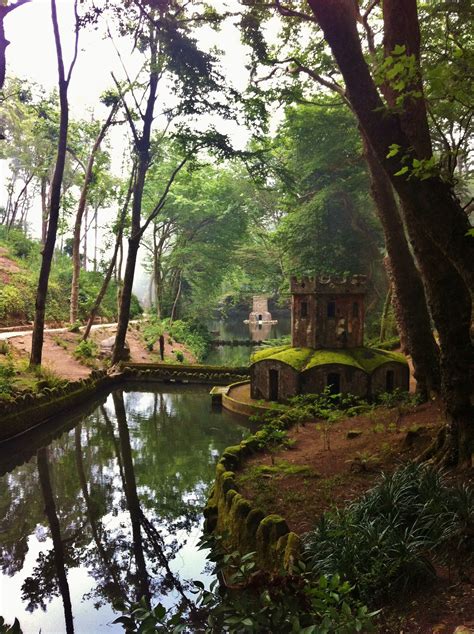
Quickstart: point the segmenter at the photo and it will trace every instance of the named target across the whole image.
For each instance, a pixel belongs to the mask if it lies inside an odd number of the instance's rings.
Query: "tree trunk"
[[[43,250],[35,304],[35,316],[32,337],[32,345],[30,359],[30,366],[41,365],[44,331],[46,301],[50,271],[53,257],[60,211],[61,189],[65,165],[69,118],[67,93],[68,89],[68,82],[65,78],[55,1],[51,0],[52,18],[56,45],[59,77],[58,84],[59,88],[60,116],[57,156],[50,191],[50,207],[48,228]]]
[[[72,609],[69,587],[66,574],[63,542],[61,538],[60,526],[56,510],[49,472],[48,449],[43,448],[38,450],[37,455],[37,462],[40,484],[44,501],[46,514],[50,528],[53,545],[54,559],[57,579],[59,588],[63,602],[66,630],[67,634],[73,634],[74,631]]]
[[[181,292],[182,284],[182,272],[180,269],[178,277],[178,284],[176,293],[171,312],[170,319],[170,324],[175,320],[176,316],[177,307]]]
[[[387,338],[387,325],[389,312],[392,301],[393,288],[393,284],[390,279],[381,317],[379,340],[382,344]],[[403,351],[403,345],[402,348]]]
[[[469,288],[474,288],[474,241],[467,236],[469,222],[458,201],[454,198],[450,185],[442,181],[438,176],[422,179],[410,176],[409,172],[401,176],[394,176],[397,172],[415,159],[420,159],[412,148],[412,143],[403,130],[399,116],[387,110],[380,97],[364,57],[356,25],[356,4],[351,0],[334,0],[330,1],[308,0],[311,8],[324,33],[325,38],[332,50],[345,81],[349,99],[367,138],[402,201],[408,205],[416,207],[416,220],[420,231],[426,234],[458,271]],[[396,155],[388,158],[389,147],[395,143],[400,149]]]
[[[116,112],[118,106],[114,106],[110,111],[106,120],[101,128],[92,148],[88,161],[84,176],[84,182],[82,187],[74,224],[73,239],[72,264],[73,264],[70,305],[70,322],[73,323],[77,321],[78,315],[78,303],[79,281],[80,270],[81,266],[80,255],[81,229],[83,217],[86,211],[87,199],[90,184],[95,160],[97,153]],[[84,240],[84,263],[87,256],[86,249],[87,221]]]
[[[48,181],[44,175],[41,179],[41,186],[40,193],[41,197],[42,217],[41,243],[44,245],[46,241],[48,226],[49,211],[48,192],[47,185],[48,187]]]
[[[105,295],[113,273],[117,260],[119,249],[122,243],[123,232],[126,215],[131,196],[134,174],[134,170],[132,173],[128,190],[125,201],[119,216],[119,224],[114,251],[101,287],[89,315],[88,321],[83,335],[82,340],[86,340],[88,338],[90,331]]]
[[[447,421],[445,442],[437,459],[449,464],[458,464],[470,463],[472,450],[474,446],[474,409],[471,404],[472,382],[471,372],[474,365],[474,356],[470,336],[471,312],[471,296],[462,279],[451,263],[441,256],[437,247],[413,223],[407,226],[411,241],[414,245],[414,252],[421,271],[428,303],[439,336],[441,384],[441,393]],[[405,215],[410,215],[414,210],[405,210]]]
[[[397,299],[403,310],[397,315],[402,338],[406,338],[407,344],[414,366],[414,375],[417,382],[417,390],[426,397],[432,391],[439,391],[440,383],[438,348],[433,336],[423,285],[408,245],[395,196],[390,182],[370,146],[362,133],[365,156],[368,165],[371,182],[371,191],[377,213],[383,229],[394,291]]]

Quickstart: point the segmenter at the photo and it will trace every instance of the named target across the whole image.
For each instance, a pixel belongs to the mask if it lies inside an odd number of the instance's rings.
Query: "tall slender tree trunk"
[[[180,269],[178,276],[178,282],[177,289],[170,316],[170,323],[171,323],[175,320],[176,316],[177,308],[181,292],[182,286],[182,272]]]
[[[120,247],[122,243],[124,225],[131,195],[134,176],[134,171],[133,169],[127,194],[123,206],[119,215],[119,223],[117,235],[113,254],[101,287],[90,313],[82,339],[85,340],[88,338],[90,331],[100,307],[103,299],[107,291],[113,272],[116,267],[117,258]]]
[[[94,250],[93,267],[93,271],[97,273],[98,265],[98,260],[97,256],[98,252],[98,208],[95,209],[94,218]]]
[[[150,67],[148,96],[145,111],[142,118],[143,126],[140,136],[133,121],[129,117],[129,122],[134,133],[137,164],[133,193],[131,227],[131,234],[129,238],[127,259],[123,283],[115,344],[112,356],[112,363],[118,363],[123,356],[126,334],[130,317],[130,311],[133,283],[138,252],[142,235],[141,224],[141,209],[146,176],[150,161],[151,129],[153,124],[155,103],[159,78],[157,63],[157,37],[156,32],[151,34],[150,47]]]
[[[87,208],[87,200],[95,159],[101,144],[117,110],[117,106],[115,104],[111,109],[95,140],[89,157],[84,176],[84,180],[76,214],[73,233],[73,244],[72,257],[73,271],[71,287],[70,310],[70,322],[73,323],[78,319],[78,302],[79,278],[81,265],[80,256],[80,248],[82,220]],[[87,220],[86,225],[84,239],[84,264],[87,256]]]
[[[69,79],[65,79],[64,65],[57,16],[55,0],[51,0],[51,9],[57,56],[59,77],[58,81],[59,91],[60,113],[58,147],[55,167],[50,190],[50,204],[48,228],[43,250],[35,304],[35,316],[32,337],[32,345],[30,359],[30,366],[41,365],[44,331],[46,301],[50,271],[53,257],[60,211],[61,191],[66,155],[69,116],[68,99],[67,95]]]
[[[41,201],[42,212],[41,235],[41,243],[44,245],[46,241],[48,225],[49,212],[48,189],[48,181],[44,175],[41,179],[40,193]]]
[[[381,317],[379,339],[382,344],[387,338],[387,326],[390,308],[392,302],[393,288],[393,284],[389,277],[389,284],[385,300]],[[404,348],[402,344],[402,351]],[[402,337],[402,335],[399,336]]]
[[[59,589],[62,597],[63,602],[66,630],[67,634],[73,634],[74,630],[72,608],[69,587],[66,574],[63,542],[61,537],[60,526],[57,514],[50,478],[49,467],[48,448],[43,448],[37,451],[37,462],[40,484],[45,506],[45,511],[48,521],[50,527],[53,544],[54,560]]]

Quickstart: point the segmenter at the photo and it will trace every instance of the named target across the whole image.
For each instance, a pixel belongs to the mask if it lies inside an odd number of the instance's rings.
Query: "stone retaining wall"
[[[4,441],[25,432],[39,424],[71,408],[79,405],[95,394],[101,389],[109,388],[120,379],[120,375],[115,377],[108,377],[105,372],[95,371],[87,378],[53,388],[45,388],[38,393],[26,393],[18,396],[13,400],[0,403],[0,442]]]
[[[249,378],[249,369],[245,367],[224,367],[218,366],[173,364],[131,363],[123,363],[121,365],[124,377],[128,380],[132,380],[143,382],[152,381],[183,383],[195,383],[202,384],[225,385],[238,381],[242,381]]]
[[[236,472],[246,458],[259,449],[260,431],[237,445],[227,448],[216,466],[216,479],[207,505],[204,511],[206,532],[216,532],[224,536],[224,545],[232,550],[237,550],[243,555],[250,552],[256,552],[256,563],[260,569],[275,571],[283,569],[290,570],[294,561],[298,558],[301,548],[301,540],[296,534],[290,531],[284,518],[275,514],[265,515],[262,510],[256,507],[253,502],[246,499],[239,493],[236,481]]]

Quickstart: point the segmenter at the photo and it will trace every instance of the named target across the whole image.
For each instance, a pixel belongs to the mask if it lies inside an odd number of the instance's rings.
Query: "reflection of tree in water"
[[[54,566],[59,589],[62,596],[66,628],[68,634],[74,632],[71,601],[69,587],[66,575],[65,560],[65,556],[59,521],[54,500],[54,495],[52,490],[49,469],[49,465],[48,448],[42,448],[37,453],[37,463],[40,483],[45,507],[45,511],[48,521],[51,533],[53,544],[53,552]]]
[[[11,574],[21,569],[27,548],[28,535],[46,525],[54,546],[53,551],[40,553],[32,574],[23,584],[22,592],[31,609],[45,606],[50,599],[61,594],[67,607],[67,570],[84,565],[95,581],[94,588],[85,596],[98,606],[104,603],[128,602],[142,596],[148,597],[173,591],[185,598],[185,588],[170,570],[169,563],[183,545],[174,538],[179,528],[193,528],[205,496],[205,488],[213,475],[216,456],[228,444],[235,443],[242,431],[221,424],[220,418],[210,413],[208,401],[200,393],[148,394],[134,393],[125,395],[118,390],[104,407],[70,432],[38,452],[38,472],[33,463],[23,465],[4,480],[6,485],[1,494],[0,503],[11,528],[5,541],[2,534],[2,568]],[[47,523],[43,513],[46,506]],[[44,495],[38,496],[38,487]]]

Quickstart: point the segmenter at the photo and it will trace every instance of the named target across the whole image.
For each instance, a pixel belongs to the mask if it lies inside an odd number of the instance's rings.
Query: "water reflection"
[[[248,317],[247,313],[238,314],[226,320],[211,322],[208,326],[215,339],[222,340],[251,340],[257,342],[281,337],[290,334],[290,313],[286,310],[274,312],[274,316],[279,322],[275,324],[262,322],[244,323],[244,319]],[[252,346],[226,346],[213,347],[204,361],[209,364],[232,366],[247,365],[253,351]]]
[[[154,602],[159,599],[166,605],[186,600],[186,579],[197,578],[202,570],[203,556],[193,548],[199,533],[200,514],[214,470],[215,461],[225,446],[236,443],[246,432],[229,413],[211,412],[206,388],[170,388],[154,392],[116,391],[80,423],[47,446],[37,449],[36,456],[0,478],[0,567],[0,613],[10,621],[17,615],[25,632],[92,632],[107,624],[110,631],[121,630],[121,626],[109,626],[114,617],[113,604],[143,597]]]

